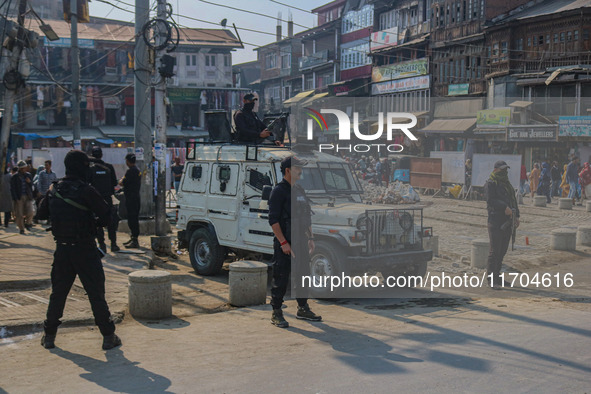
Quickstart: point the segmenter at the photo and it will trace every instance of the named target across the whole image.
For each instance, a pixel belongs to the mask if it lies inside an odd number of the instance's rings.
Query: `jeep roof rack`
[[[200,142],[194,141],[186,143],[186,160],[193,160],[197,159],[196,154],[197,146],[202,145],[215,146],[219,146],[216,156],[216,161],[219,161],[221,152],[224,147],[234,147],[243,146],[245,149],[247,161],[258,161],[259,148],[269,148],[285,150],[292,150],[291,146],[279,146],[272,144],[252,144],[236,142],[226,142],[212,141]]]

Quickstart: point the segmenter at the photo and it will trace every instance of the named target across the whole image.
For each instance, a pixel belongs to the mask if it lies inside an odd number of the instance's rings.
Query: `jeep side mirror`
[[[264,201],[268,201],[270,197],[270,195],[272,191],[272,186],[266,185],[264,185],[262,191],[262,200]]]

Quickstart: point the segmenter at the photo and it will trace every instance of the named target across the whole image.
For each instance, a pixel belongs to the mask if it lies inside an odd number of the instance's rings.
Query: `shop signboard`
[[[547,141],[549,142],[557,140],[557,133],[558,129],[556,125],[536,125],[514,126],[512,125],[507,128],[507,141],[512,142],[520,142],[518,141],[526,142]]]
[[[426,58],[412,60],[373,68],[372,73],[372,82],[376,83],[390,80],[394,80],[429,74],[428,73],[428,59]]]
[[[167,90],[168,97],[171,102],[183,102],[199,104],[201,103],[201,89],[187,89],[175,88],[171,88]]]
[[[559,137],[591,137],[591,116],[563,116],[559,118]]]
[[[448,85],[448,96],[466,95],[469,94],[469,83],[465,83],[463,84],[452,84]]]
[[[429,74],[424,76],[414,77],[405,79],[383,82],[372,85],[372,95],[376,95],[417,90],[429,89],[430,85],[430,78]]]
[[[394,27],[392,28],[372,33],[371,35],[370,48],[371,51],[382,48],[398,45],[398,27]]]
[[[58,40],[52,41],[49,40],[45,37],[43,37],[44,41],[44,45],[50,47],[54,47],[71,48],[72,46],[70,38],[59,38]],[[90,39],[78,39],[78,44],[79,48],[86,49],[94,49],[95,45],[94,40]]]
[[[477,127],[481,128],[494,127],[505,127],[509,126],[511,114],[511,108],[496,108],[494,109],[482,110],[478,111],[477,116]]]

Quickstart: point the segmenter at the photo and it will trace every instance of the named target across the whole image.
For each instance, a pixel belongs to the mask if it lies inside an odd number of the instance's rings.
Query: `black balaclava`
[[[244,105],[244,109],[248,111],[252,111],[254,109],[255,103],[253,102],[249,102],[251,103],[245,103]]]
[[[72,150],[65,155],[64,163],[66,168],[66,175],[79,178],[83,180],[86,179],[90,161],[87,155],[83,152],[79,150]]]

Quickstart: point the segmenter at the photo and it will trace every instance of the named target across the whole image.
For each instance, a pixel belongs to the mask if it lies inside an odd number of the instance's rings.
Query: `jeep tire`
[[[310,265],[310,274],[313,280],[315,276],[334,276],[332,275],[340,276],[344,270],[346,275],[351,275],[347,270],[346,257],[342,247],[333,243],[322,240],[315,241],[315,251],[311,254]],[[312,297],[317,298],[330,295],[325,289],[312,287],[309,292]]]
[[[219,245],[215,235],[208,228],[199,228],[192,233],[189,244],[189,253],[191,263],[196,273],[202,275],[209,276],[218,274],[221,270],[225,257],[225,249]]]

